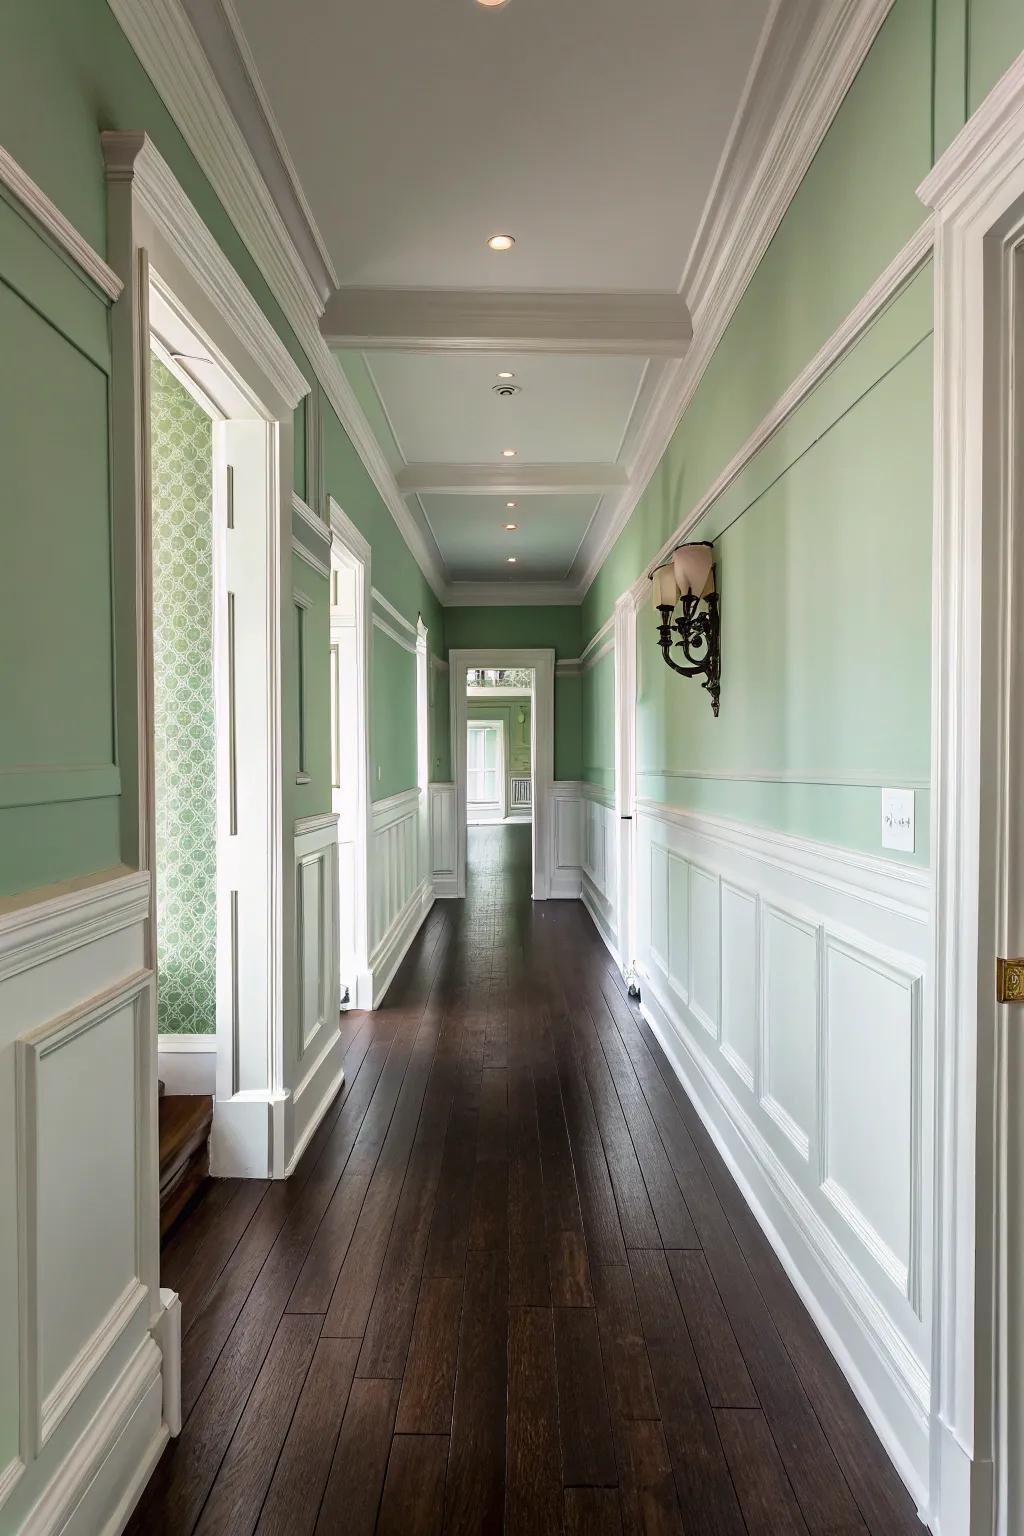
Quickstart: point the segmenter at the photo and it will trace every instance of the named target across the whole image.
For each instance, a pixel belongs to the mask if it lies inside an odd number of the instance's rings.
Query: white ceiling
[[[514,0],[494,10],[467,0],[291,0],[233,0],[250,59],[342,288],[400,288],[608,295],[677,293],[696,241],[771,5],[768,0]],[[578,351],[450,350],[425,340],[420,350],[378,348],[369,343],[337,353],[393,472],[406,465],[503,465],[502,448],[517,448],[514,465],[631,465],[631,454],[671,359],[581,339]],[[503,531],[505,495],[409,495],[407,501],[428,528],[452,579],[564,580],[611,499],[579,494],[566,474],[564,495],[521,497],[517,533]],[[503,401],[491,389],[499,369],[512,369],[523,393]],[[499,229],[514,233],[517,245],[505,256],[488,252],[485,238]]]

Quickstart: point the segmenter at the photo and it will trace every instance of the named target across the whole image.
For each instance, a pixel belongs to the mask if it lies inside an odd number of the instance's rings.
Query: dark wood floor
[[[166,1247],[163,1280],[182,1297],[184,1429],[160,1463],[130,1529],[140,1533],[345,1533],[642,1533],[917,1536],[915,1508],[715,1151],[579,903],[530,904],[528,826],[472,830],[470,891],[465,903],[437,903],[379,1013],[345,1016],[347,1082],[288,1183],[221,1182],[179,1226]]]

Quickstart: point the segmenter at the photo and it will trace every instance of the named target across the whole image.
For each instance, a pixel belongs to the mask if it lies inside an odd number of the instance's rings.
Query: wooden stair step
[[[213,1097],[204,1095],[165,1095],[158,1099],[161,1232],[163,1236],[209,1177],[208,1143],[213,1117]]]

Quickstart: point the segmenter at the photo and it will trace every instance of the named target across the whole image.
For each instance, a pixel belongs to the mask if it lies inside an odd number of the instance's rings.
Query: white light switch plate
[[[882,846],[892,850],[913,852],[915,847],[915,794],[913,790],[883,788],[881,792],[881,820]]]

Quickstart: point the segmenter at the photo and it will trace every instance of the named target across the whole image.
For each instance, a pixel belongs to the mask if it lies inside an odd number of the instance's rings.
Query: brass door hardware
[[[1017,1003],[1024,1002],[1024,957],[1007,958],[997,957],[997,971],[996,982],[997,1002],[1002,1003]]]

